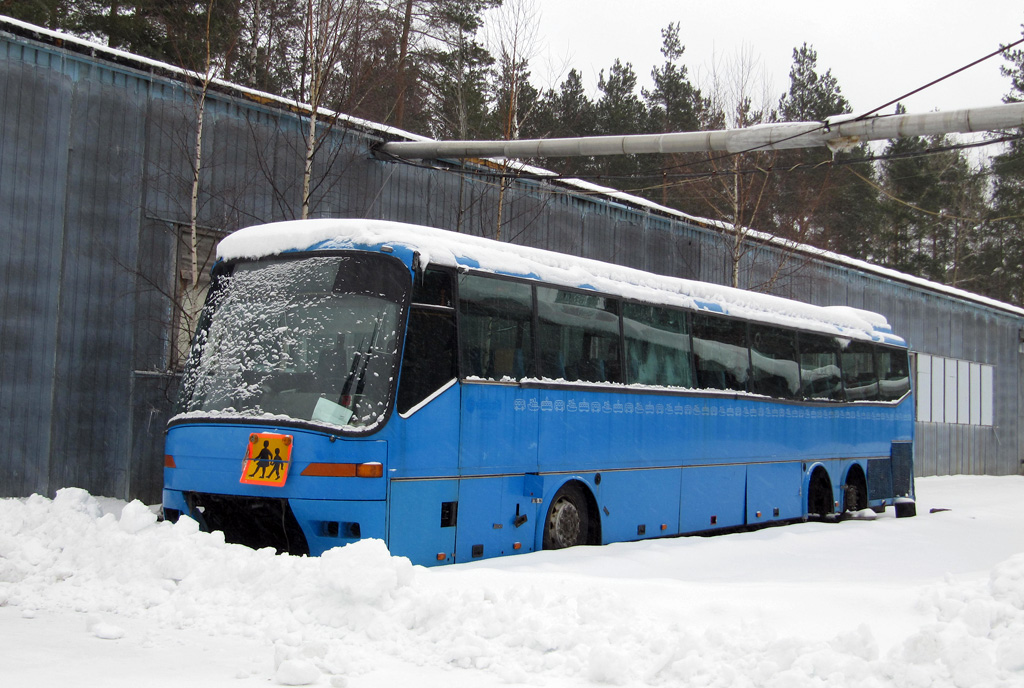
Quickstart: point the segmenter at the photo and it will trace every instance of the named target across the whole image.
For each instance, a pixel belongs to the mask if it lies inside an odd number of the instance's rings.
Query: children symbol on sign
[[[266,475],[266,470],[271,466],[272,460],[272,456],[269,447],[269,441],[264,440],[262,448],[256,458],[256,466],[252,472],[248,477],[253,478],[257,472],[260,472],[260,479],[265,479]]]
[[[280,479],[281,475],[281,467],[285,460],[280,456],[280,452],[279,448],[275,448],[274,452],[274,456],[271,461],[272,467],[269,475],[267,479]]]

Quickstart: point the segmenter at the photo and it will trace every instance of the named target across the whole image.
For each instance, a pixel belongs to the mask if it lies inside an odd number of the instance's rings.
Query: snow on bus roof
[[[665,276],[595,260],[429,227],[380,220],[321,219],[279,222],[242,229],[224,238],[218,246],[217,258],[225,261],[253,259],[308,249],[379,248],[384,245],[418,251],[422,265],[462,266],[490,273],[533,278],[561,286],[589,289],[618,295],[630,299],[723,313],[757,321],[854,338],[904,345],[904,341],[893,334],[883,315],[844,306],[820,307],[775,296],[697,281]]]

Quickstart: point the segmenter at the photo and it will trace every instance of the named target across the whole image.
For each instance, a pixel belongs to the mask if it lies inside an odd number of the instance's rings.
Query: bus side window
[[[623,307],[623,326],[625,338],[626,383],[690,388],[694,387],[689,333],[684,311],[636,303],[625,303]]]
[[[451,273],[443,270],[428,269],[414,281],[412,299],[413,303],[419,304],[453,308],[453,290]]]
[[[798,336],[799,357],[801,377],[801,395],[806,399],[816,399],[843,400],[843,390],[839,364],[839,346],[836,338],[800,332]]]
[[[593,382],[622,382],[620,359],[618,301],[602,295],[543,287],[537,287],[538,333],[541,355],[541,375],[546,378]]]
[[[898,400],[909,391],[910,387],[908,355],[906,351],[901,349],[893,349],[878,347],[876,351],[876,359],[878,364],[879,386],[879,397],[883,400]]]
[[[692,319],[693,327],[693,350],[697,382],[696,387],[700,389],[711,389],[745,391],[749,374],[749,352],[746,335],[746,323],[703,314],[695,314]]]
[[[531,285],[513,281],[475,275],[460,275],[459,280],[459,340],[462,376],[493,380],[512,379],[518,380],[533,375],[533,337],[532,328],[533,298]]]
[[[453,314],[413,306],[410,314],[396,407],[400,413],[405,413],[448,382],[456,377],[455,360],[455,327]]]
[[[842,374],[847,401],[870,400],[878,400],[878,381],[874,358],[874,348],[871,343],[859,341],[851,341],[842,352],[841,357]]]
[[[412,298],[413,304],[410,312],[397,399],[397,408],[400,413],[405,413],[456,377],[456,333],[452,303],[452,278],[449,272],[428,269],[422,276],[414,281]]]
[[[751,372],[750,392],[785,399],[793,399],[798,397],[800,392],[800,372],[797,360],[795,332],[770,326],[750,325]]]

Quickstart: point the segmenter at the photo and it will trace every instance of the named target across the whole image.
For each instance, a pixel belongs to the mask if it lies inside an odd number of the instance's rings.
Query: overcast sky
[[[856,113],[873,109],[1022,37],[1024,6],[1019,0],[865,0],[837,5],[801,0],[533,0],[539,14],[538,54],[531,62],[535,82],[542,87],[557,86],[573,66],[580,71],[591,94],[596,96],[597,75],[617,57],[632,64],[642,84],[648,83],[651,67],[662,64],[660,29],[675,21],[681,22],[681,37],[686,49],[683,60],[695,84],[706,87],[713,63],[724,65],[744,49],[758,61],[770,85],[773,106],[788,88],[793,49],[805,41],[817,50],[819,73],[830,68]],[[997,105],[1009,90],[1009,80],[998,72],[1005,59],[998,56],[904,101],[910,113]]]

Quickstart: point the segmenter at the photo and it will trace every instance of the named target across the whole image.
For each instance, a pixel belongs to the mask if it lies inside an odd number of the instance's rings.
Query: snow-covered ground
[[[96,498],[74,488],[61,491],[55,499],[0,500],[0,684],[5,686],[148,687],[264,686],[278,684],[360,687],[402,685],[426,687],[646,685],[810,688],[1024,686],[1024,478],[953,477],[918,480],[918,518],[896,520],[890,511],[876,519],[802,524],[710,538],[682,538],[532,554],[429,570],[389,556],[381,542],[364,541],[314,559],[287,557],[225,544],[220,536],[198,533],[193,522],[159,523],[144,505]]]

